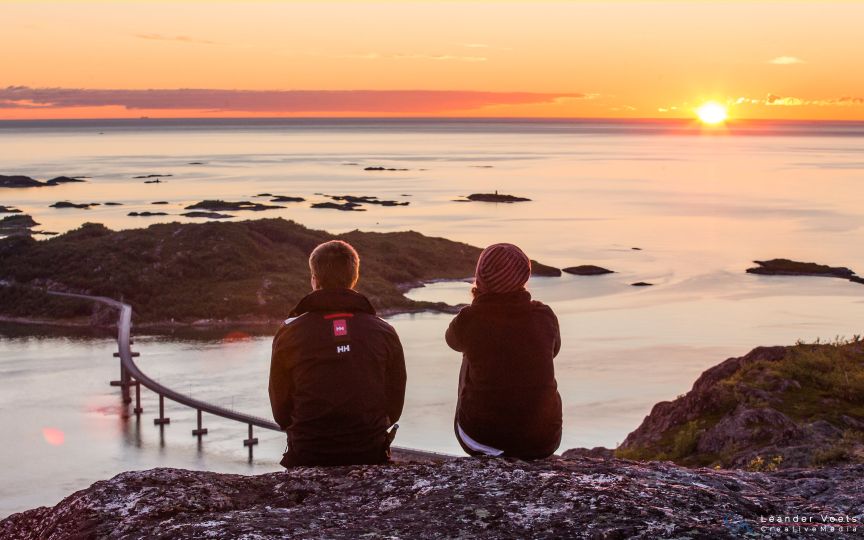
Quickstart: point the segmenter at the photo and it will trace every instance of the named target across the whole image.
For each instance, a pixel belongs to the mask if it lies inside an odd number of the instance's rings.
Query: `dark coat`
[[[374,309],[366,297],[350,289],[324,289],[313,292],[300,301],[273,340],[269,388],[272,411],[276,422],[288,432],[289,450],[282,464],[336,464],[381,462],[386,450],[386,430],[400,418],[403,409],[406,375],[402,345],[393,327],[375,315]]]
[[[532,301],[529,293],[525,290],[503,294],[481,294],[452,320],[446,333],[446,341],[451,348],[463,353],[463,380],[461,384],[456,419],[468,435],[478,442],[504,451],[504,455],[529,459],[546,457],[554,452],[560,443],[562,424],[562,408],[554,373],[553,358],[558,354],[561,344],[558,321],[552,310],[542,302]]]

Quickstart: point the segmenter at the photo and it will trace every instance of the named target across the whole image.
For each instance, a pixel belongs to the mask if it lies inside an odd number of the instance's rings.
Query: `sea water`
[[[562,447],[617,445],[657,403],[683,394],[704,369],[756,347],[863,333],[864,286],[837,279],[753,276],[744,272],[754,261],[781,257],[864,270],[864,124],[740,124],[709,131],[684,123],[575,121],[285,120],[231,121],[134,121],[0,123],[0,174],[22,174],[45,180],[60,175],[89,177],[86,183],[0,191],[0,204],[18,207],[40,223],[40,230],[63,232],[88,221],[118,228],[142,227],[161,221],[196,221],[179,215],[185,206],[206,199],[269,201],[258,193],[306,197],[307,201],[264,212],[234,213],[236,220],[278,216],[329,232],[413,230],[481,246],[504,241],[519,244],[533,259],[559,267],[591,263],[615,270],[614,275],[531,279],[528,289],[558,314],[564,344],[555,366],[566,417]],[[192,433],[195,412],[167,403],[172,423],[161,430],[152,424],[157,399],[145,390],[143,417],[124,421],[119,412],[119,392],[107,384],[119,371],[111,335],[6,326],[0,328],[0,463],[0,516],[38,505],[53,504],[66,494],[124,470],[169,466],[249,473],[277,470],[285,439],[277,433],[255,432],[261,441],[250,464],[243,444],[247,426],[204,416],[209,432],[200,445]],[[270,414],[266,389],[270,339],[223,329],[201,335],[136,336],[139,366],[162,383],[208,401],[262,416]],[[451,431],[460,358],[443,343],[449,315],[425,313],[390,317],[405,346],[408,377],[406,404],[396,444],[459,454]],[[310,203],[328,200],[322,194],[370,195],[411,203],[397,208],[366,205],[366,213],[311,209]],[[412,299],[470,302],[468,282],[437,283],[410,292]],[[531,202],[509,204],[454,202],[463,195],[495,191],[531,198]],[[48,206],[62,200],[124,204],[62,211]],[[169,212],[169,216],[142,218],[126,214],[144,210]],[[133,176],[170,175],[151,185]],[[408,171],[365,171],[374,165]],[[637,280],[655,284],[651,287],[631,287]]]

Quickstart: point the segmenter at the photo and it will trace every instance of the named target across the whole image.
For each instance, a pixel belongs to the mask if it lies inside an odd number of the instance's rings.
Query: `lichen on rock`
[[[757,531],[759,517],[791,512],[854,515],[864,503],[864,465],[767,474],[754,472],[683,468],[667,462],[642,463],[608,458],[573,457],[530,462],[502,459],[460,459],[437,463],[398,463],[393,465],[295,469],[284,472],[250,476],[170,469],[126,472],[71,495],[52,508],[38,508],[0,520],[0,537],[8,538],[458,538],[736,538],[742,525]]]

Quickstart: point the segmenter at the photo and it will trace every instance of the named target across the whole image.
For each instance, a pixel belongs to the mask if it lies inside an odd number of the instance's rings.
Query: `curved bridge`
[[[124,404],[131,403],[131,387],[135,387],[135,406],[133,411],[137,416],[143,413],[140,402],[142,385],[159,395],[159,417],[154,420],[154,424],[162,426],[171,422],[164,414],[164,400],[167,399],[197,410],[197,429],[192,431],[192,436],[202,437],[208,430],[202,427],[202,412],[247,424],[249,437],[242,442],[248,448],[250,462],[253,456],[253,446],[258,444],[258,439],[253,436],[253,428],[257,427],[282,432],[281,428],[273,421],[260,417],[239,412],[193,398],[164,386],[145,374],[132,359],[140,354],[132,351],[131,328],[132,306],[107,297],[49,291],[48,294],[82,299],[102,303],[118,310],[117,336],[118,350],[114,357],[119,357],[121,365],[121,380],[111,382],[112,386],[121,386]],[[408,460],[437,461],[456,458],[451,455],[408,448],[392,446],[393,458],[400,461]]]

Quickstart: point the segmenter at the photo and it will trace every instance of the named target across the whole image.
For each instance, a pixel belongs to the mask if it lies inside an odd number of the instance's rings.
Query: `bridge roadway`
[[[247,424],[249,437],[242,442],[249,450],[249,459],[252,460],[252,448],[259,442],[253,435],[253,426],[265,429],[282,432],[281,428],[273,421],[260,417],[239,412],[190,397],[165,386],[146,375],[132,359],[139,355],[131,350],[131,335],[132,307],[120,301],[106,297],[52,291],[48,291],[50,294],[87,300],[104,304],[120,311],[117,326],[118,357],[121,363],[121,379],[111,383],[122,388],[124,403],[131,403],[130,389],[133,385],[136,389],[136,405],[133,412],[139,415],[143,412],[140,405],[140,385],[148,388],[159,396],[159,417],[154,419],[154,423],[161,426],[170,423],[170,419],[164,416],[164,398],[197,410],[198,428],[191,433],[199,438],[208,431],[202,427],[202,412]],[[393,459],[399,461],[438,461],[454,459],[453,455],[397,446],[392,446]]]

